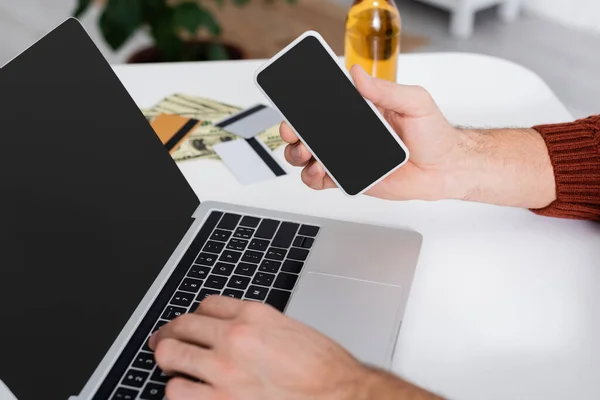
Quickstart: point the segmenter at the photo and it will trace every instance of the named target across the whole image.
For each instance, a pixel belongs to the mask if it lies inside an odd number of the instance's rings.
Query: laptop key
[[[232,273],[235,266],[234,264],[230,264],[221,262],[218,262],[212,271],[215,274],[219,275],[228,276]]]
[[[270,287],[273,282],[275,278],[275,275],[267,273],[258,272],[254,277],[252,281],[252,283],[256,285],[260,285]]]
[[[250,278],[245,276],[243,276],[233,275],[230,279],[228,285],[226,285],[230,288],[243,290],[247,288],[250,282]]]
[[[292,260],[288,259],[284,261],[281,271],[286,272],[288,272],[298,274],[300,273],[304,265],[304,263],[300,261]]]
[[[225,242],[229,239],[232,233],[230,231],[226,231],[218,229],[217,230],[216,228],[211,237],[212,240],[220,241]]]
[[[288,254],[288,258],[297,260],[304,261],[308,258],[309,250],[292,247]]]
[[[259,271],[264,272],[273,273],[277,273],[281,265],[281,263],[282,262],[273,260],[265,259],[261,264],[259,270]]]
[[[313,243],[314,243],[314,239],[309,237],[303,236],[297,236],[294,241],[293,244],[294,247],[304,248],[309,249],[311,248]]]
[[[267,258],[282,261],[285,257],[287,251],[288,250],[271,247],[267,252],[266,257]]]
[[[217,255],[212,254],[208,253],[200,253],[195,262],[197,264],[209,266],[213,266],[215,263],[217,259]]]
[[[214,295],[219,295],[220,293],[220,291],[216,290],[206,289],[202,289],[196,298],[196,300],[200,302],[209,296]]]
[[[246,297],[250,299],[259,300],[264,300],[266,297],[269,290],[268,288],[264,287],[254,286],[250,286],[247,291],[246,293]]]
[[[234,230],[242,216],[233,214],[227,213],[222,218],[217,227],[221,229],[228,230]]]
[[[189,313],[194,313],[197,309],[200,303],[198,302],[194,302],[190,308]]]
[[[221,261],[233,263],[237,263],[242,255],[242,253],[240,252],[225,250],[219,259],[219,261]]]
[[[156,368],[150,379],[152,381],[164,383],[168,382],[168,381],[171,377],[165,374],[160,368]]]
[[[127,388],[121,387],[117,389],[117,390],[111,399],[112,400],[135,400],[139,391]]]
[[[245,292],[237,290],[231,289],[225,289],[223,292],[223,296],[240,299],[243,297],[244,293]]]
[[[214,275],[210,275],[207,279],[205,285],[205,287],[215,289],[222,289],[225,285],[227,281],[226,277]]]
[[[257,265],[246,263],[241,261],[235,271],[236,274],[248,276],[253,276],[257,268]]]
[[[212,253],[218,254],[222,251],[225,244],[222,242],[212,241],[208,241],[204,247],[202,251]]]
[[[125,385],[138,388],[142,387],[149,376],[149,372],[142,371],[131,369],[127,371],[127,372],[123,378],[121,384]]]
[[[281,272],[277,277],[273,285],[276,288],[288,290],[292,290],[294,287],[298,277],[297,275]]]
[[[234,234],[234,237],[239,238],[246,239],[250,239],[254,233],[254,229],[249,228],[239,227]]]
[[[209,267],[202,266],[196,265],[192,265],[187,275],[188,276],[193,278],[204,279],[208,276],[211,270]]]
[[[152,383],[148,383],[142,393],[139,399],[146,400],[163,400],[165,392],[165,385],[163,384]]]
[[[228,244],[227,249],[229,249],[239,251],[244,251],[248,243],[248,241],[243,239],[231,239]]]
[[[148,370],[152,370],[156,364],[152,353],[140,352],[137,356],[133,363],[133,366],[137,368]]]
[[[153,351],[149,346],[149,341],[150,335],[148,338],[147,336],[145,343],[144,341],[144,346],[142,348],[143,351],[151,352]]]
[[[298,230],[300,226],[299,224],[288,222],[283,222],[280,226],[278,231],[273,240],[272,245],[277,247],[286,248],[290,247]]]
[[[177,317],[186,313],[186,309],[184,308],[173,306],[167,306],[161,317],[161,319],[168,320],[172,320]]]
[[[193,293],[197,293],[202,285],[203,281],[201,280],[196,279],[192,278],[185,278],[182,282],[179,288],[179,290],[191,292]]]
[[[306,225],[302,225],[298,233],[300,235],[314,237],[317,235],[320,229],[319,227]]]
[[[261,223],[257,231],[255,236],[258,238],[267,239],[272,239],[277,229],[279,222],[275,220],[268,219],[264,219]]]
[[[241,221],[239,225],[242,226],[248,227],[255,228],[259,225],[260,221],[260,218],[249,216],[244,216]]]
[[[271,289],[265,301],[265,303],[270,305],[277,309],[281,312],[284,312],[286,306],[288,302],[292,292],[281,290],[275,289]]]
[[[187,307],[190,305],[194,298],[194,294],[178,291],[173,295],[173,297],[170,303],[174,305],[185,307]]]
[[[263,257],[263,253],[250,250],[247,250],[244,254],[242,260],[242,261],[247,262],[258,264],[259,264]]]
[[[310,249],[312,246],[314,242],[314,239],[312,238],[306,237],[303,242],[301,247],[303,248]]]
[[[159,320],[155,325],[152,331],[152,333],[156,332],[157,331],[163,326],[169,322],[170,321]]]
[[[256,239],[256,238],[251,241],[249,246],[247,247],[251,250],[262,251],[266,251],[269,246],[269,242],[268,240]]]

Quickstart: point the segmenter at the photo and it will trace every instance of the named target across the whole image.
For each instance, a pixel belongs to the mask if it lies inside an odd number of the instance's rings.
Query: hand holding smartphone
[[[334,53],[319,34],[313,31],[307,31],[274,56],[255,73],[255,83],[274,107],[278,109],[286,121],[318,162],[322,164],[328,174],[341,190],[348,195],[354,196],[364,193],[408,161],[409,152],[404,144],[372,103],[362,97],[354,85],[348,73],[338,62]]]

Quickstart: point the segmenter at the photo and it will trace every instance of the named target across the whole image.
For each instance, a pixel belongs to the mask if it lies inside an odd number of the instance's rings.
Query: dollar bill
[[[238,136],[233,135],[212,124],[242,110],[243,108],[206,98],[177,93],[167,97],[150,109],[141,109],[147,120],[151,121],[160,114],[178,115],[203,121],[201,125],[196,128],[172,155],[175,162],[200,158],[209,159],[220,159],[211,146],[219,143],[242,139]],[[284,144],[279,134],[279,125],[275,125],[256,136],[269,148],[273,151]]]

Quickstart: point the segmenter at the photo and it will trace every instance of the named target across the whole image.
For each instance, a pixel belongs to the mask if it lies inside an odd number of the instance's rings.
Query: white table
[[[542,218],[527,211],[461,202],[387,202],[366,197],[350,199],[335,191],[315,192],[303,186],[297,169],[286,177],[260,184],[241,186],[221,163],[216,161],[183,162],[180,167],[201,200],[215,200],[348,220],[394,226],[409,226],[423,233],[425,240],[406,315],[396,351],[395,371],[411,381],[454,399],[468,400],[577,399],[600,399],[600,344],[600,224]],[[399,73],[401,83],[419,84],[429,89],[446,115],[453,123],[480,127],[529,126],[539,123],[569,121],[571,116],[547,86],[534,73],[508,62],[484,56],[461,54],[401,55]],[[259,61],[242,61],[138,66],[116,66],[115,70],[140,107],[148,107],[174,91],[210,97],[246,107],[264,100],[251,80]],[[282,149],[275,154],[283,160]]]

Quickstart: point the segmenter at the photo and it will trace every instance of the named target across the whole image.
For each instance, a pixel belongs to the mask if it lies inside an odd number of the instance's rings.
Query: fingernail
[[[292,152],[294,157],[299,159],[300,158],[302,157],[302,152],[299,146],[294,146]]]
[[[371,79],[372,78],[371,75],[369,75],[363,67],[359,65],[359,69],[361,70],[361,74],[368,79]]]
[[[155,333],[151,335],[148,341],[148,346],[153,350],[155,349],[156,341],[156,333]]]
[[[320,168],[318,164],[314,163],[308,168],[307,172],[309,176],[314,176],[318,174]]]

